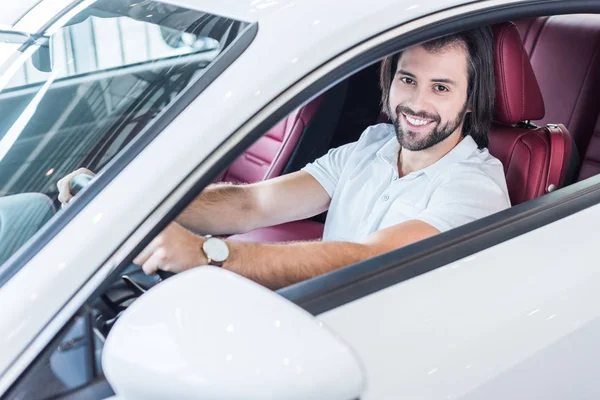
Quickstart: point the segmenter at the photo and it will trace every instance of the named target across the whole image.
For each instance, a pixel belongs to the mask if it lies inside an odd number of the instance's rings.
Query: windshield
[[[153,1],[127,0],[97,0],[74,16],[53,34],[32,36],[20,49],[19,57],[12,57],[0,67],[0,266],[51,218],[59,218],[56,181],[70,172],[82,166],[98,172],[131,142],[137,139],[178,96],[198,80],[203,79],[203,73],[213,62],[242,32],[248,24],[230,19]]]

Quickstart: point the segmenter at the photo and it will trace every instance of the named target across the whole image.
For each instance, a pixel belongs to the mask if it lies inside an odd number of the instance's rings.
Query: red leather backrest
[[[222,178],[223,181],[238,183],[252,183],[272,178],[280,175],[289,159],[307,125],[314,115],[322,100],[323,96],[319,96],[304,106],[294,111],[276,125],[257,141],[232,163]]]
[[[571,162],[572,140],[565,126],[533,128],[514,126],[521,121],[539,119],[544,117],[544,104],[538,84],[516,26],[510,22],[494,26],[495,73],[496,81],[496,122],[490,131],[489,151],[503,163],[511,202],[514,205],[539,197],[554,188],[560,188]]]
[[[572,135],[582,159],[582,165],[578,180],[600,173],[600,136],[595,133],[600,133],[597,121],[600,111],[600,99],[598,95],[600,88],[600,15],[590,14],[577,14],[528,19],[516,22],[523,40],[545,100],[546,116],[535,123],[542,125],[550,123],[563,123]]]
[[[523,47],[519,33],[515,25],[511,23],[502,23],[494,26],[495,77],[496,81],[496,120],[507,125],[515,124],[525,120],[535,120],[543,118],[545,111],[543,98],[528,57]]]

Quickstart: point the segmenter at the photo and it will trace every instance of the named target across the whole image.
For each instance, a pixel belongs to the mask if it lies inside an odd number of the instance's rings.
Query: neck
[[[463,139],[461,130],[457,130],[447,138],[441,142],[425,150],[413,151],[405,149],[401,149],[398,158],[398,171],[400,178],[413,172],[421,170],[433,164],[442,158],[449,152]]]

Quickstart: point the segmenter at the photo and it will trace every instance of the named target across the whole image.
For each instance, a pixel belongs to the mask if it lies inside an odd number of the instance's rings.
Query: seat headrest
[[[528,55],[524,49],[520,35],[515,24],[509,22],[498,24],[493,26],[494,42],[496,97],[496,121],[504,124],[513,125],[525,120],[538,120],[543,118],[545,114],[544,101]]]

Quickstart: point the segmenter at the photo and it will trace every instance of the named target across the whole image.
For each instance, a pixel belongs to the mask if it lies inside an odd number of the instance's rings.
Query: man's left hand
[[[155,274],[158,269],[176,273],[201,265],[207,264],[207,260],[202,250],[202,246],[205,239],[187,230],[177,223],[172,223],[153,239],[151,243],[134,259],[134,263],[141,266],[144,272],[149,275]]]

